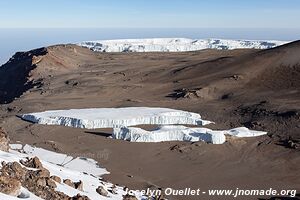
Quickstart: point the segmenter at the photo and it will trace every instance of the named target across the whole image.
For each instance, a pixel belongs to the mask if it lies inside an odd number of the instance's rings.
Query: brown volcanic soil
[[[174,53],[96,53],[87,49],[71,45],[59,45],[23,53],[18,53],[6,64],[0,68],[0,112],[1,126],[5,127],[12,141],[31,144],[49,149],[74,155],[91,157],[97,160],[112,173],[106,177],[116,183],[139,189],[147,187],[172,187],[177,189],[186,187],[206,189],[233,189],[237,188],[256,189],[296,189],[300,190],[300,153],[299,149],[300,131],[300,41],[269,50],[234,50],[230,51],[206,50],[196,52]],[[16,115],[24,113],[54,109],[105,107],[123,107],[125,106],[155,106],[179,109],[200,113],[204,119],[215,121],[210,127],[218,129],[246,126],[252,129],[268,131],[268,136],[245,139],[231,139],[223,145],[214,145],[198,142],[131,143],[107,138],[112,130],[86,130],[55,126],[46,126],[34,124],[20,120]],[[199,199],[199,197],[182,197],[176,199]],[[203,195],[200,199],[216,199]]]

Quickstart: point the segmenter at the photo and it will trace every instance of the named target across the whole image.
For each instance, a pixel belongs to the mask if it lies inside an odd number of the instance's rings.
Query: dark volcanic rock
[[[171,97],[176,99],[181,98],[197,98],[201,97],[201,88],[197,88],[193,89],[181,88],[183,89],[173,90],[175,91],[167,96],[167,97]]]
[[[37,64],[40,60],[39,56],[42,56],[48,53],[46,48],[41,48],[37,49],[27,52],[18,52],[5,64],[0,67],[0,104],[13,102],[12,101],[16,98],[20,97],[24,92],[35,87],[39,87],[43,84],[41,80],[36,81],[30,79],[30,72],[37,67]]]

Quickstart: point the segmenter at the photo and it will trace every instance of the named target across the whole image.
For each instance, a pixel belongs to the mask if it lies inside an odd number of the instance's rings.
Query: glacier
[[[103,52],[177,52],[194,51],[206,49],[231,50],[234,49],[266,49],[271,48],[282,45],[288,43],[288,41],[284,41],[270,40],[266,41],[262,40],[240,40],[218,39],[199,39],[177,38],[153,38],[149,39],[130,39],[108,40],[85,41],[78,43],[76,45],[88,48],[94,51]]]
[[[267,134],[267,132],[250,130],[245,127],[240,127],[228,130],[213,130],[206,128],[193,128],[182,126],[162,126],[152,131],[147,131],[140,128],[134,127],[128,127],[114,128],[112,138],[117,139],[126,140],[132,142],[152,142],[175,141],[190,141],[194,142],[199,141],[203,141],[214,144],[221,144],[225,143],[226,139],[225,135],[229,135],[237,137],[252,137],[259,136]]]
[[[152,142],[175,141],[203,141],[214,144],[223,144],[226,140],[226,134],[235,137],[253,137],[267,134],[267,132],[251,130],[245,127],[240,127],[228,130],[213,130],[202,127],[186,127],[182,125],[186,125],[203,126],[214,122],[203,120],[199,114],[175,109],[154,107],[127,107],[123,108],[99,108],[81,109],[59,110],[52,110],[43,112],[24,114],[20,117],[25,120],[40,124],[51,125],[60,125],[78,128],[94,129],[101,128],[113,128],[112,138],[134,142]],[[129,126],[144,125],[148,124],[160,126],[156,129],[151,131],[144,130],[140,128]]]
[[[223,131],[214,131],[210,129],[206,128],[190,128],[183,126],[162,126],[152,131],[147,131],[140,128],[134,127],[128,127],[114,128],[112,138],[117,139],[126,140],[132,142],[152,142],[175,141],[190,141],[194,142],[199,141],[203,141],[215,144],[220,144],[224,143],[226,139]]]
[[[199,114],[195,113],[172,109],[167,108],[149,107],[126,107],[124,108],[101,108],[81,109],[59,110],[55,110],[21,115],[21,118],[25,120],[40,124],[51,125],[60,125],[73,127],[78,128],[94,129],[101,128],[110,128],[128,126],[133,126],[147,124],[159,125],[162,124],[179,124],[200,125],[202,126],[207,124],[212,123],[211,121],[203,120]]]

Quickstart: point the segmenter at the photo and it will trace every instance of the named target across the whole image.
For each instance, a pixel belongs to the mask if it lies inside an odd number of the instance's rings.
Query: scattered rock
[[[14,111],[14,107],[7,107],[7,112],[13,112]]]
[[[116,185],[113,185],[110,192],[113,194],[117,194],[117,189]]]
[[[26,176],[22,181],[22,186],[26,187],[29,191],[33,193],[43,199],[56,199],[69,200],[70,197],[65,194],[61,192],[56,191],[53,189],[57,187],[56,186],[55,182],[49,177],[50,176],[49,171],[47,169],[43,169],[37,171],[27,170]],[[47,176],[45,175],[49,175],[49,176]]]
[[[296,149],[299,147],[299,144],[298,144],[292,140],[288,140],[287,145],[289,148]]]
[[[78,195],[74,196],[73,197],[68,199],[69,200],[90,200],[88,197],[83,195],[77,194]]]
[[[298,149],[300,146],[300,139],[292,138],[294,137],[289,136],[289,137],[280,141],[276,144],[283,146],[287,148],[294,149]]]
[[[83,182],[81,180],[78,182],[74,182],[75,189],[77,189],[81,191],[83,191]]]
[[[1,162],[1,166],[3,166],[7,164],[5,163],[7,162],[3,161]]]
[[[108,196],[108,191],[105,190],[103,186],[99,186],[96,190],[97,193],[103,196]]]
[[[57,176],[54,175],[50,177],[51,179],[58,183],[61,183],[61,178]]]
[[[9,139],[5,130],[4,129],[0,127],[0,149],[1,151],[5,151],[8,152],[9,148]]]
[[[18,179],[1,175],[0,178],[0,192],[5,194],[13,196],[17,196],[21,194],[21,183]]]
[[[231,76],[228,78],[234,80],[239,80],[245,78],[241,75],[235,74]]]
[[[8,163],[2,162],[2,167],[0,170],[0,192],[11,195],[15,196],[19,196],[21,193],[20,188],[22,186],[26,188],[37,196],[43,199],[64,200],[89,200],[89,198],[85,196],[78,195],[71,197],[61,192],[55,190],[56,186],[55,179],[58,183],[62,180],[56,176],[50,176],[50,171],[44,168],[38,158],[32,158],[25,161],[21,161],[26,165],[30,166],[32,168],[36,168],[39,170],[31,170],[24,167],[18,162],[12,162]],[[75,183],[68,179],[63,182],[77,189],[81,190],[83,189],[83,185],[82,181]]]
[[[41,169],[37,171],[34,172],[38,175],[36,176],[43,177],[50,177],[50,173],[49,170],[48,170],[44,168]]]
[[[190,98],[188,99],[195,98],[212,98],[211,95],[214,91],[216,89],[212,88],[207,87],[203,88],[199,88],[189,89],[185,88],[174,90],[174,92],[166,96],[168,97],[175,98],[175,99],[184,98]]]
[[[83,182],[81,180],[78,182],[74,182],[69,179],[65,179],[64,181],[63,179],[63,183],[64,183],[69,186],[79,190],[83,191]]]
[[[47,186],[51,188],[56,188],[57,187],[55,181],[53,179],[49,178],[47,178],[46,181]]]
[[[175,99],[182,98],[199,98],[199,97],[198,93],[199,89],[189,89],[183,88],[181,89],[175,90],[174,93],[171,94],[171,96],[177,98]]]
[[[64,82],[66,85],[70,85],[74,87],[75,86],[79,85],[79,82],[75,80],[68,80]]]
[[[2,163],[2,167],[0,171],[2,175],[4,175],[8,176],[12,178],[17,178],[15,179],[21,180],[25,178],[26,173],[26,169],[21,166],[18,162],[15,162],[11,163]]]
[[[176,144],[176,145],[171,146],[169,149],[169,150],[174,151],[175,150],[177,150],[175,151],[180,150],[180,146]]]
[[[71,187],[75,188],[75,186],[73,182],[69,179],[65,179],[64,181],[63,179],[63,183]]]
[[[169,150],[174,151],[176,151],[180,153],[185,153],[193,149],[192,148],[190,145],[185,146],[187,145],[176,145],[178,144],[171,146],[169,149]]]
[[[112,74],[118,75],[116,74],[125,76],[127,75],[123,72],[115,72]]]
[[[23,109],[16,106],[10,106],[6,108],[6,111],[10,113],[11,112],[19,112]]]
[[[33,157],[35,158],[30,158],[29,160],[25,161],[21,160],[20,163],[27,167],[41,169],[43,168],[42,164],[39,159],[38,157]]]
[[[36,182],[37,186],[45,187],[47,185],[46,180],[45,178],[38,178]]]
[[[123,196],[123,200],[138,200],[136,197],[128,194],[127,194]]]

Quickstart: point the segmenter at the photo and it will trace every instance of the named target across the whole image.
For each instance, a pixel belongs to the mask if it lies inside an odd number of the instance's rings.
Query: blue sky
[[[224,28],[300,28],[300,0],[197,0],[98,0],[49,0],[45,1],[39,0],[0,0],[0,28],[72,28],[70,27],[83,28],[91,27],[98,28],[133,28],[152,28],[150,27],[165,28]]]

